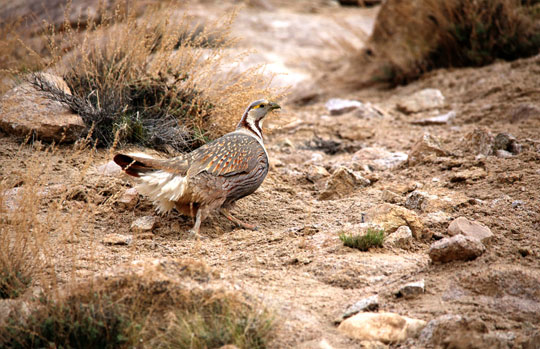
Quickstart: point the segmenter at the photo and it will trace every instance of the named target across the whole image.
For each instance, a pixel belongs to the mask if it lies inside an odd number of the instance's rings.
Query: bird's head
[[[260,138],[262,139],[262,132],[261,123],[264,118],[270,111],[281,108],[277,103],[269,101],[265,99],[261,99],[253,102],[248,106],[241,120],[238,125],[237,129],[243,128],[254,133]]]

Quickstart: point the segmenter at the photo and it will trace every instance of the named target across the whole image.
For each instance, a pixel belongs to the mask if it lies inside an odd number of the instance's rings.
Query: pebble
[[[397,297],[402,297],[407,299],[411,299],[425,293],[425,282],[422,278],[422,280],[415,282],[409,283],[401,287],[396,293]]]
[[[461,261],[468,261],[477,258],[485,252],[485,246],[478,240],[474,238],[459,234],[450,238],[444,238],[433,243],[430,248],[428,253],[432,261],[436,263],[438,262],[443,263],[460,260]]]
[[[157,222],[156,218],[153,216],[144,216],[137,219],[133,222],[131,226],[131,230],[139,233],[148,232],[153,230]]]
[[[430,161],[439,156],[445,156],[448,154],[447,151],[443,149],[441,144],[439,140],[435,137],[427,133],[426,133],[415,143],[408,155],[407,163],[410,167],[423,162]]]
[[[493,234],[490,229],[486,226],[482,224],[475,221],[471,221],[464,217],[458,217],[449,224],[448,229],[448,234],[451,236],[455,236],[459,234],[477,239],[484,244],[493,238]]]
[[[447,124],[456,117],[456,112],[454,111],[450,111],[450,112],[440,115],[436,116],[413,121],[411,123],[413,124],[425,126],[426,125],[442,125]]]
[[[400,111],[407,114],[415,113],[432,109],[444,107],[445,105],[445,98],[441,91],[437,89],[428,88],[417,92],[411,95],[404,98],[404,99],[397,103],[396,108]]]
[[[358,101],[335,98],[336,99],[331,99],[327,101],[325,105],[330,114],[334,116],[341,115],[362,107],[363,103]]]
[[[369,297],[361,299],[350,306],[345,310],[342,316],[342,320],[350,317],[360,312],[373,311],[377,311],[379,308],[379,299],[378,295],[374,295]]]
[[[132,236],[113,233],[109,234],[108,234],[102,239],[102,243],[106,245],[128,245],[130,244],[132,240]]]
[[[400,226],[396,231],[387,236],[383,244],[388,247],[406,248],[406,247],[410,246],[413,239],[412,230],[407,226]]]

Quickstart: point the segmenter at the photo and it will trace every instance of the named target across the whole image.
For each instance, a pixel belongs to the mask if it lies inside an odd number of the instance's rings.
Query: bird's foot
[[[227,219],[234,223],[237,227],[245,229],[257,231],[258,227],[255,225],[250,224],[246,223],[231,215],[226,209],[222,209],[221,212]]]

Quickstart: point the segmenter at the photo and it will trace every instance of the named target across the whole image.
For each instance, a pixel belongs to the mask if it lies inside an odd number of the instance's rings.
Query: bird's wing
[[[248,172],[256,166],[261,156],[266,156],[262,147],[255,138],[242,134],[230,133],[190,153],[190,164],[187,173],[187,177],[191,177],[205,171],[210,174],[217,176],[229,176],[244,172]]]

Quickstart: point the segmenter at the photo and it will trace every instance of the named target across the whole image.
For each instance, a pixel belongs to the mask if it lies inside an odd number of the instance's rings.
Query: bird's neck
[[[261,119],[254,119],[253,117],[249,117],[248,113],[246,112],[243,116],[236,128],[237,131],[242,130],[249,133],[255,137],[262,142],[263,140],[263,135],[261,125]]]

